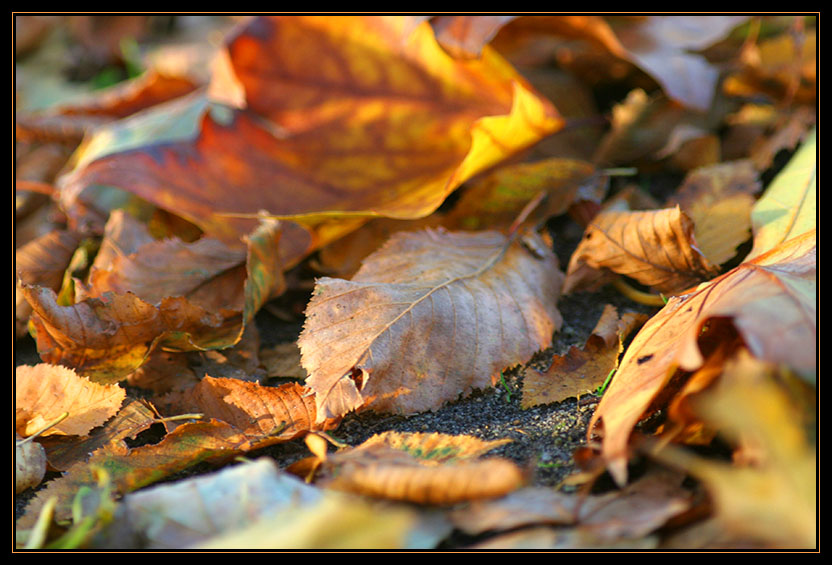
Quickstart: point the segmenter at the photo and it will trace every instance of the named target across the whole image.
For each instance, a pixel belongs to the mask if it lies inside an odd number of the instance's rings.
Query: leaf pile
[[[15,377],[16,547],[28,549],[407,549],[467,546],[482,549],[801,549],[817,547],[817,21],[813,16],[198,16],[16,16],[15,344],[34,343],[39,361],[17,367]],[[503,389],[512,429],[490,421],[471,435],[408,427],[412,417],[491,397]],[[528,439],[524,421],[550,410],[598,404],[580,426],[581,446],[552,484],[547,447],[562,444],[557,426]],[[336,438],[366,421],[400,424],[402,431],[377,429],[348,445]]]

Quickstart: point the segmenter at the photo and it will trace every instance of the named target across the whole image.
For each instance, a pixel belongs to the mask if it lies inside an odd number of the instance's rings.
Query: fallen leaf
[[[683,18],[676,16],[650,16],[641,21],[620,25],[615,28],[615,33],[627,54],[627,58],[651,75],[671,98],[699,111],[709,110],[716,90],[719,73],[718,69],[710,64],[705,57],[694,52],[705,48],[722,39],[734,28],[747,20],[749,16],[688,16]]]
[[[599,213],[586,229],[583,239],[571,257],[564,286],[564,294],[587,287],[586,279],[593,283],[596,277],[592,270],[605,269],[632,278],[663,293],[671,294],[682,291],[701,281],[712,277],[717,271],[698,250],[693,235],[694,223],[677,207],[653,211],[631,212],[607,211]]]
[[[373,504],[362,498],[349,496],[339,492],[326,492],[318,503],[296,508],[290,508],[258,522],[245,529],[218,536],[196,545],[193,549],[206,550],[234,549],[243,547],[251,549],[265,549],[358,550],[377,549],[397,550],[433,549],[449,534],[450,526],[439,516],[423,517],[413,509],[403,505],[396,506]]]
[[[256,383],[225,378],[215,378],[206,376],[194,387],[185,391],[171,393],[158,399],[155,403],[161,410],[170,415],[181,413],[202,413],[206,417],[223,421],[236,429],[250,441],[252,449],[290,440],[302,436],[311,431],[328,429],[334,424],[330,420],[316,425],[314,398],[305,394],[304,387],[296,383],[290,383],[276,387],[263,386]]]
[[[523,394],[521,404],[523,408],[560,401],[594,391],[599,388],[618,366],[618,359],[623,348],[623,343],[631,332],[646,321],[648,316],[629,312],[624,314],[619,318],[617,310],[611,305],[606,305],[599,321],[582,349],[572,346],[566,354],[554,356],[549,368],[542,372],[530,367],[526,368],[523,375]]]
[[[217,472],[168,484],[145,489],[126,495],[115,514],[112,526],[98,536],[94,548],[179,549],[210,541],[215,536],[227,535],[256,523],[277,513],[288,510],[296,511],[313,505],[325,497],[325,493],[300,481],[291,475],[280,472],[270,458],[261,458],[252,462],[235,465]]]
[[[817,361],[816,344],[816,237],[814,229],[700,286],[693,293],[671,297],[665,307],[645,324],[628,349],[611,384],[592,417],[589,427],[590,432],[601,418],[604,423],[603,457],[618,484],[626,482],[627,442],[633,428],[677,369],[692,371],[701,367],[704,359],[698,344],[699,338],[709,320],[727,318],[736,329],[754,356],[760,359],[789,366],[814,381]]]
[[[60,181],[64,201],[75,201],[97,185],[113,185],[179,214],[213,236],[232,241],[250,229],[251,221],[224,214],[256,214],[265,209],[271,216],[298,217],[312,230],[287,228],[282,252],[285,264],[292,265],[311,250],[350,231],[372,215],[414,219],[432,213],[460,183],[562,127],[560,119],[549,103],[537,97],[523,79],[500,56],[488,49],[478,61],[456,61],[441,50],[427,21],[411,31],[407,17],[372,17],[328,18],[294,16],[251,19],[228,41],[227,48],[234,73],[245,89],[245,111],[200,107],[186,113],[189,126],[162,138],[140,132],[151,119],[121,128],[135,131],[135,144],[115,146],[104,142],[114,136],[106,130],[91,138],[80,151],[75,170]]]
[[[522,245],[496,232],[454,232],[428,231],[395,234],[385,246],[367,259],[352,281],[320,278],[307,309],[305,326],[299,341],[303,366],[310,373],[306,383],[315,391],[319,418],[338,417],[362,407],[407,414],[436,408],[475,389],[490,386],[504,368],[528,360],[534,352],[549,345],[553,331],[560,327],[561,317],[555,306],[561,279],[555,256],[538,240],[539,258]]]
[[[227,424],[213,420],[204,422],[190,423],[179,427],[157,444],[130,449],[121,441],[112,443],[92,453],[88,461],[81,461],[73,465],[59,478],[50,481],[27,505],[25,513],[16,523],[18,530],[31,529],[45,503],[54,496],[58,499],[54,517],[56,521],[69,520],[72,516],[73,501],[82,487],[94,487],[98,482],[96,469],[103,469],[108,473],[116,493],[123,494],[151,484],[163,478],[204,461],[217,461],[240,453],[247,448],[247,440],[236,430]]]
[[[814,128],[787,165],[771,182],[753,209],[751,215],[754,231],[754,245],[746,260],[751,260],[758,257],[786,241],[815,228],[817,212],[817,158],[816,131]]]
[[[734,442],[743,436],[764,453],[764,460],[755,465],[734,465],[703,459],[674,446],[668,446],[655,452],[655,457],[664,462],[684,469],[703,482],[713,499],[715,519],[725,531],[736,537],[756,539],[771,547],[791,549],[817,549],[817,457],[815,451],[808,443],[799,423],[794,419],[794,407],[780,388],[770,379],[760,378],[760,362],[746,356],[729,365],[718,387],[695,401],[697,412],[714,427],[725,431],[725,436]]]
[[[449,54],[457,58],[475,58],[481,55],[482,50],[503,26],[517,18],[517,16],[495,15],[487,15],[465,16],[460,15],[456,16],[434,16],[430,21],[439,43]]]
[[[31,435],[65,412],[69,412],[69,416],[48,430],[43,434],[85,435],[93,428],[103,423],[117,413],[126,395],[125,389],[114,385],[106,386],[100,385],[78,375],[72,369],[43,363],[33,366],[21,365],[16,368],[15,381],[15,430],[24,437]]]
[[[750,160],[740,160],[699,168],[690,172],[674,195],[668,200],[667,205],[678,205],[694,223],[694,237],[698,248],[711,264],[719,265],[734,257],[738,246],[748,240],[751,234],[751,209],[755,201],[753,196],[761,187],[756,170]]]
[[[62,230],[55,230],[48,233],[18,248],[15,253],[15,269],[16,275],[15,308],[16,336],[20,337],[28,332],[27,323],[32,310],[18,286],[18,281],[30,285],[37,285],[57,291],[61,286],[65,271],[81,239],[79,235],[73,232]]]
[[[126,439],[132,439],[158,421],[158,416],[146,401],[132,400],[128,399],[118,413],[109,420],[102,426],[95,429],[83,438],[54,435],[43,438],[41,443],[46,451],[47,459],[51,468],[58,471],[64,471],[76,463],[86,461],[92,453],[112,442],[116,442]]]
[[[442,434],[400,434],[389,432],[372,437],[357,447],[342,450],[328,457],[318,469],[316,483],[323,487],[380,498],[434,505],[449,505],[462,501],[500,496],[520,486],[524,480],[521,470],[510,460],[499,458],[478,459],[479,455],[504,443],[509,440],[485,442],[469,436],[450,436]]]
[[[115,382],[123,379],[146,361],[150,352],[157,346],[162,345],[171,350],[220,349],[232,345],[239,341],[247,325],[261,305],[282,288],[283,280],[278,258],[279,225],[269,219],[259,226],[246,240],[247,250],[245,263],[226,271],[190,292],[189,296],[164,296],[156,303],[147,302],[126,288],[123,293],[107,291],[96,297],[95,287],[76,286],[91,297],[80,296],[74,305],[61,306],[52,290],[36,286],[23,285],[22,292],[34,310],[33,323],[37,331],[38,350],[43,360],[68,365],[99,382]],[[144,282],[139,291],[154,299],[167,293],[154,290],[155,283],[139,270],[135,276]],[[182,285],[180,280],[162,281],[158,284],[165,290]],[[174,247],[187,249],[187,244],[175,242]],[[203,273],[194,277],[197,283],[205,279]],[[193,286],[194,280],[185,279],[187,284]]]
[[[287,342],[270,347],[261,349],[259,353],[261,361],[266,371],[267,376],[271,378],[292,378],[305,380],[308,375],[301,365],[301,360],[300,351],[297,342]]]

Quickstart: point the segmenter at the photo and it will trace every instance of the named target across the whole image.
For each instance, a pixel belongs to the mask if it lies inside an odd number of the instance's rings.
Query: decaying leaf
[[[612,305],[606,305],[601,317],[583,348],[572,347],[565,355],[554,357],[550,366],[546,371],[541,372],[531,367],[526,368],[523,377],[523,394],[521,405],[525,408],[547,403],[560,401],[594,391],[600,387],[608,376],[617,368],[624,341],[630,333],[646,321],[647,316],[634,313],[625,313],[619,318],[617,310]]]
[[[287,342],[270,347],[261,349],[259,355],[268,377],[273,377],[294,378],[303,380],[308,376],[301,364],[300,350],[298,346],[297,342]]]
[[[388,432],[373,437],[357,447],[342,450],[326,458],[318,469],[317,484],[329,488],[380,498],[435,505],[447,505],[463,501],[500,496],[521,486],[524,480],[522,471],[510,460],[499,458],[479,459],[479,455],[504,443],[509,440],[485,442],[469,436],[450,436],[442,434],[402,434]]]
[[[601,418],[604,423],[603,454],[616,481],[622,484],[626,481],[627,442],[633,428],[677,369],[692,371],[702,366],[704,360],[698,344],[699,337],[709,320],[727,318],[736,329],[753,355],[759,359],[787,365],[814,381],[817,362],[816,261],[816,237],[813,229],[699,287],[690,294],[671,297],[665,307],[645,324],[628,349],[617,373],[591,420],[590,431]]]
[[[106,386],[98,384],[76,374],[74,370],[64,367],[42,363],[35,366],[17,366],[15,377],[15,429],[23,436],[31,435],[65,412],[70,412],[68,417],[43,434],[85,435],[93,428],[103,423],[117,413],[126,395],[125,389],[115,385]]]
[[[662,470],[652,472],[622,490],[596,495],[565,494],[551,489],[537,488],[521,489],[495,500],[475,501],[452,512],[451,519],[456,527],[471,535],[543,524],[562,526],[557,532],[562,539],[582,540],[589,547],[604,547],[621,542],[643,538],[664,525],[671,518],[690,508],[690,493],[681,487],[683,477],[680,473]]]
[[[383,248],[369,257],[351,281],[320,278],[307,309],[305,328],[299,340],[303,366],[310,373],[306,383],[315,391],[319,419],[341,416],[360,407],[407,414],[434,409],[477,388],[490,386],[504,368],[528,360],[534,352],[549,344],[554,330],[560,327],[561,317],[555,306],[562,277],[555,256],[540,242],[534,247],[542,254],[539,258],[522,245],[496,232],[450,232],[432,230],[394,235]]]
[[[717,271],[697,248],[693,233],[693,222],[677,207],[653,211],[631,212],[606,211],[596,216],[585,231],[583,239],[571,257],[563,292],[569,293],[584,287],[586,278],[593,282],[596,277],[593,270],[606,269],[632,278],[663,293],[674,293],[682,291],[701,281],[712,277]]]

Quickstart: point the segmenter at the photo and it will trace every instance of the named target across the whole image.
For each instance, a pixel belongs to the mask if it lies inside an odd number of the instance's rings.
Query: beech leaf
[[[380,250],[368,257],[352,281],[326,278],[319,279],[307,309],[305,326],[299,341],[303,365],[310,375],[306,382],[316,394],[319,419],[337,417],[367,405],[375,410],[407,414],[439,408],[444,403],[494,383],[504,368],[527,361],[535,351],[547,346],[562,320],[556,305],[562,279],[554,254],[535,236],[531,240],[538,257],[521,244],[495,232],[447,232],[441,229],[395,234]]]

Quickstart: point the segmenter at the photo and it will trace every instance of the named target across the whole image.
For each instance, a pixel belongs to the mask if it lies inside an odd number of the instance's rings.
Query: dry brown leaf
[[[338,417],[362,407],[407,414],[434,409],[475,389],[490,386],[505,367],[527,361],[533,353],[549,344],[554,330],[560,327],[561,317],[555,306],[562,277],[555,257],[537,237],[531,240],[535,252],[495,232],[450,232],[431,230],[396,234],[386,245],[367,259],[352,281],[320,278],[307,309],[305,328],[299,340],[303,365],[310,375],[307,384],[315,391],[319,419]]]
[[[596,277],[594,270],[606,269],[632,278],[663,293],[670,294],[682,291],[701,281],[712,277],[718,272],[698,250],[693,235],[694,223],[677,207],[653,211],[633,212],[605,211],[595,217],[586,230],[583,239],[571,257],[564,287],[564,294],[587,288],[587,280],[594,284]]]
[[[17,280],[25,284],[32,284],[42,286],[57,291],[60,287],[67,267],[81,239],[79,235],[73,232],[56,229],[18,248],[15,253],[15,267]],[[32,310],[16,281],[15,306],[16,337],[20,337],[28,332],[27,324]]]
[[[450,436],[442,434],[402,434],[388,432],[373,437],[357,447],[343,450],[328,457],[318,469],[320,486],[381,498],[436,505],[454,504],[461,501],[500,496],[517,488],[524,482],[523,473],[512,461],[500,458],[478,459],[481,454],[509,441],[501,440],[486,442],[470,436]]]
[[[315,399],[306,394],[303,386],[296,383],[291,383],[276,387],[261,386],[255,383],[225,378],[214,378],[206,376],[195,386],[189,390],[171,393],[159,399],[155,404],[168,415],[180,413],[202,413],[206,417],[220,420],[232,426],[250,440],[252,449],[290,440],[302,436],[311,431],[328,429],[334,425],[334,421],[326,421],[319,425],[315,421]]]
[[[604,423],[603,455],[612,474],[621,485],[626,481],[627,442],[633,428],[678,368],[687,371],[699,369],[705,363],[698,339],[710,320],[728,318],[754,356],[767,361],[784,364],[807,375],[815,372],[817,364],[816,285],[816,235],[813,229],[701,286],[690,294],[672,297],[661,311],[648,321],[633,341],[621,362],[621,366],[593,416],[589,426],[590,432],[601,418]]]
[[[761,188],[757,172],[749,160],[739,160],[701,168],[690,172],[672,198],[668,200],[667,205],[679,205],[694,224],[694,237],[698,248],[711,264],[720,265],[735,256],[737,247],[749,239],[751,234],[751,209],[755,202],[754,196]]]
[[[103,386],[77,375],[72,369],[43,363],[33,366],[17,366],[15,377],[15,427],[17,432],[24,436],[31,435],[65,412],[70,412],[68,417],[45,432],[44,435],[57,434],[82,436],[117,413],[126,395],[125,390],[117,385]]]
[[[261,349],[259,355],[262,363],[265,368],[267,376],[275,378],[279,377],[288,378],[305,379],[308,375],[301,365],[301,360],[300,351],[297,342],[287,342],[270,347]]]
[[[623,342],[630,333],[646,321],[648,316],[634,313],[626,313],[619,318],[617,310],[611,304],[606,306],[595,328],[582,349],[573,346],[565,355],[554,357],[551,365],[544,373],[531,367],[526,368],[523,377],[523,395],[521,403],[523,408],[560,401],[593,391],[602,385],[611,372],[617,368],[619,355],[623,349]]]

